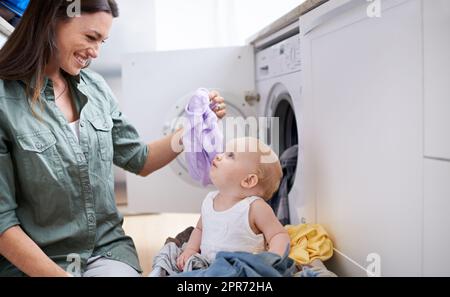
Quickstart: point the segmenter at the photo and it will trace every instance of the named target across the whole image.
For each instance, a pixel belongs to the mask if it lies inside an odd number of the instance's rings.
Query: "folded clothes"
[[[211,184],[209,173],[212,161],[217,154],[223,152],[223,135],[218,123],[218,118],[210,106],[209,91],[202,88],[197,90],[190,100],[185,109],[185,115],[187,122],[183,136],[183,142],[185,150],[185,156],[190,176],[195,180],[201,182],[203,186]]]
[[[324,261],[332,257],[333,253],[333,244],[324,228],[318,224],[302,224],[294,226],[292,225],[285,226],[285,227],[289,234],[291,241],[291,249],[289,257],[296,261],[299,264],[308,264],[317,259]]]

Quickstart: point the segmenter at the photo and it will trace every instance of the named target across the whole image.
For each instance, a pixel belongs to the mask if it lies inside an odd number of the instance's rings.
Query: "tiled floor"
[[[151,214],[149,215],[143,215],[133,216],[125,215],[123,227],[126,233],[133,238],[135,243],[142,268],[144,271],[142,276],[147,276],[151,270],[153,257],[155,256],[162,247],[167,237],[174,237],[180,232],[190,226],[195,226],[199,218],[199,214]]]

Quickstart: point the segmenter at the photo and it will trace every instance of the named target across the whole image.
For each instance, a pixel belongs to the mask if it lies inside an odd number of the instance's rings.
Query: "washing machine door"
[[[277,151],[280,156],[288,149],[293,146],[299,144],[299,138],[294,100],[298,100],[299,92],[293,93],[294,90],[290,90],[281,83],[277,83],[272,87],[267,100],[262,108],[264,109],[263,114],[267,117],[278,119],[278,130],[272,129],[266,134],[270,134],[272,138],[277,139]],[[297,91],[296,87],[294,91]]]
[[[274,151],[278,153],[281,163],[284,164],[284,178],[287,183],[287,188],[281,191],[287,191],[289,208],[289,220],[291,224],[306,223],[306,218],[304,208],[305,201],[304,196],[304,179],[305,173],[304,169],[303,150],[302,148],[304,140],[303,133],[303,122],[304,124],[301,102],[301,78],[300,71],[287,74],[258,82],[257,87],[258,92],[261,93],[261,101],[259,107],[260,113],[270,119],[277,119],[264,126],[267,130],[262,133],[268,136],[267,143],[269,143]],[[296,163],[292,162],[294,157],[296,158]],[[296,154],[292,153],[297,150]]]
[[[225,99],[227,103],[228,116],[244,118],[257,115],[257,106],[248,104],[245,98],[248,93],[254,90],[254,68],[253,47],[228,47],[222,48],[188,50],[164,52],[155,52],[126,55],[123,62],[123,92],[124,112],[138,130],[143,141],[148,142],[157,140],[173,132],[177,128],[185,107],[193,92],[200,87],[218,90]],[[208,191],[215,190],[211,187],[203,187],[189,176],[183,152],[170,164],[146,178],[139,177],[133,174],[127,174],[127,186],[128,210],[132,212],[144,213],[153,212],[185,212],[196,213],[200,212],[201,203]]]

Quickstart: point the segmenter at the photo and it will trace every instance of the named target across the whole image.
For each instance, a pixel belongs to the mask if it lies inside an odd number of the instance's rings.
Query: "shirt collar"
[[[80,85],[83,81],[81,77],[81,74],[75,75],[71,75],[67,73],[64,71],[62,71],[63,76],[67,79],[68,79],[69,84],[72,81],[76,82],[76,85]],[[50,86],[53,90],[53,84],[49,77],[45,76],[44,77],[42,87],[40,91],[41,95]],[[33,90],[36,86],[36,76],[34,75],[31,80],[30,85]],[[25,83],[22,79],[21,82]]]

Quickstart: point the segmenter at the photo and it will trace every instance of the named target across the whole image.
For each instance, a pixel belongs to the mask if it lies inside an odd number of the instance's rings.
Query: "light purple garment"
[[[216,115],[213,111],[214,105],[210,107],[209,90],[201,88],[197,90],[190,100],[185,109],[185,116],[187,120],[183,137],[183,142],[185,149],[185,156],[187,163],[190,176],[195,180],[200,181],[204,187],[212,183],[209,176],[212,161],[217,154],[223,152],[223,135],[218,124],[218,119]]]

